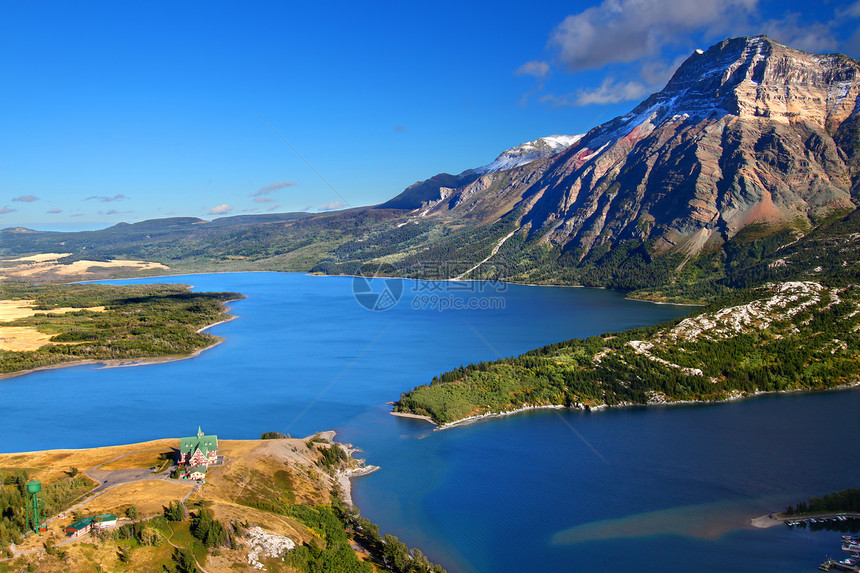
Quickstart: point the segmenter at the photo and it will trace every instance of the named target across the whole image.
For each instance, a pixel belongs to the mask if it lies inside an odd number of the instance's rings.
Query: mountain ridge
[[[790,48],[763,36],[729,39],[690,55],[664,87],[626,113],[579,136],[549,136],[508,149],[492,163],[454,175],[442,173],[416,183],[383,204],[331,213],[249,216],[175,226],[152,234],[136,223],[107,231],[52,233],[8,229],[0,232],[0,254],[63,252],[160,261],[178,270],[286,270],[355,275],[366,262],[385,262],[403,276],[426,278],[495,278],[519,282],[610,287],[665,299],[702,300],[745,281],[741,270],[750,268],[755,276],[801,277],[815,267],[810,249],[796,251],[782,267],[769,267],[791,243],[825,246],[826,267],[844,279],[857,275],[858,257],[836,243],[852,242],[856,216],[835,225],[830,223],[855,212],[860,190],[860,63],[841,54],[817,55]],[[848,239],[828,240],[830,230]],[[808,242],[802,238],[823,227]]]
[[[860,64],[844,55],[816,56],[783,46],[763,36],[726,40],[686,60],[663,90],[652,95],[628,113],[592,129],[575,144],[554,158],[550,170],[537,163],[526,168],[534,177],[524,185],[512,185],[500,191],[525,208],[519,225],[529,238],[579,250],[579,261],[595,247],[628,239],[655,240],[656,253],[678,248],[695,255],[710,242],[726,242],[746,225],[757,222],[814,224],[821,216],[836,209],[853,209],[852,192],[857,186],[856,139],[839,132],[843,124],[858,113]],[[449,194],[475,194],[474,181]],[[483,188],[500,187],[497,181],[483,181]],[[846,130],[857,127],[853,120],[846,125]],[[439,212],[452,203],[435,208]]]

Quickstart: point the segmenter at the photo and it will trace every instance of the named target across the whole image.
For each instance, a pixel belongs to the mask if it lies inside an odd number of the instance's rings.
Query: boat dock
[[[826,561],[819,565],[819,569],[823,571],[829,571],[833,569],[855,573],[860,572],[860,565],[853,565],[848,563],[852,559],[846,559],[842,561],[838,561],[828,557]]]
[[[839,522],[842,522],[854,519],[860,519],[860,513],[848,512],[838,512],[840,513],[820,514],[803,516],[799,517],[795,517],[773,514],[769,516],[771,519],[781,521],[790,527],[797,525],[819,524]]]
[[[845,534],[842,538],[842,550],[851,556],[839,561],[829,557],[819,566],[819,570],[828,571],[833,569],[855,573],[860,573],[860,537],[853,537]]]

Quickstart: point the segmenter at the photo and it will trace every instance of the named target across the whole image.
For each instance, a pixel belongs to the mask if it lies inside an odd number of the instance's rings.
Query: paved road
[[[170,467],[166,470],[158,473],[149,469],[129,469],[109,471],[101,471],[97,473],[99,474],[87,472],[88,476],[99,482],[98,487],[90,492],[91,495],[100,493],[115,486],[142,480],[166,480],[170,479]]]
[[[164,447],[155,449],[147,450],[122,455],[87,470],[86,475],[98,483],[98,487],[89,494],[91,495],[96,494],[108,489],[117,485],[148,479],[169,479],[171,468],[170,466],[164,471],[157,473],[149,469],[103,470],[101,468],[123,458],[141,453],[160,451],[164,451]]]

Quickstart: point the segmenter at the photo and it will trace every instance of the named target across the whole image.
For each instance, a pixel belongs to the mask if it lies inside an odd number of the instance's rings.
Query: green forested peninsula
[[[806,501],[799,502],[796,506],[788,506],[785,512],[788,515],[797,515],[807,513],[840,512],[860,512],[860,488],[853,488],[839,491],[824,495],[823,497],[813,497]]]
[[[0,324],[0,336],[5,345],[0,347],[0,375],[36,368],[84,360],[104,361],[183,356],[205,348],[217,342],[218,338],[198,330],[226,318],[224,301],[244,298],[242,294],[227,292],[195,293],[186,285],[153,284],[149,285],[101,285],[97,284],[45,285],[3,284],[0,288],[0,300],[6,306],[7,316]],[[31,333],[44,339],[44,344],[35,349],[15,351],[15,335]]]
[[[440,375],[431,382],[404,393],[395,405],[395,412],[425,415],[438,424],[448,424],[473,416],[506,412],[528,407],[554,405],[573,407],[725,400],[763,391],[783,391],[833,387],[856,383],[860,374],[860,333],[860,287],[826,287],[814,282],[786,282],[733,293],[684,320],[623,332],[552,344],[517,357],[469,365]]]

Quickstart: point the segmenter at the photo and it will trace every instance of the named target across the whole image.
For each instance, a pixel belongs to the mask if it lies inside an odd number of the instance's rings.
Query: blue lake
[[[360,446],[367,461],[383,469],[353,482],[353,496],[362,513],[453,572],[591,571],[628,568],[640,571],[811,571],[826,554],[839,554],[839,534],[787,529],[752,530],[747,520],[816,494],[859,485],[860,459],[852,442],[860,430],[860,391],[765,397],[731,404],[665,408],[637,408],[596,412],[538,411],[438,432],[425,422],[393,417],[385,403],[441,372],[463,364],[517,354],[550,342],[655,323],[684,315],[689,309],[624,300],[621,294],[604,290],[453,283],[444,285],[404,281],[401,301],[385,313],[368,311],[353,298],[353,278],[266,273],[196,275],[124,282],[182,282],[201,290],[232,290],[249,296],[230,305],[237,319],[210,329],[226,341],[192,359],[137,367],[111,368],[85,366],[43,371],[2,381],[0,447],[3,452],[99,446],[184,435],[201,427],[224,438],[258,438],[262,431],[281,431],[298,437],[336,428],[340,439]],[[474,310],[439,310],[432,301]]]

